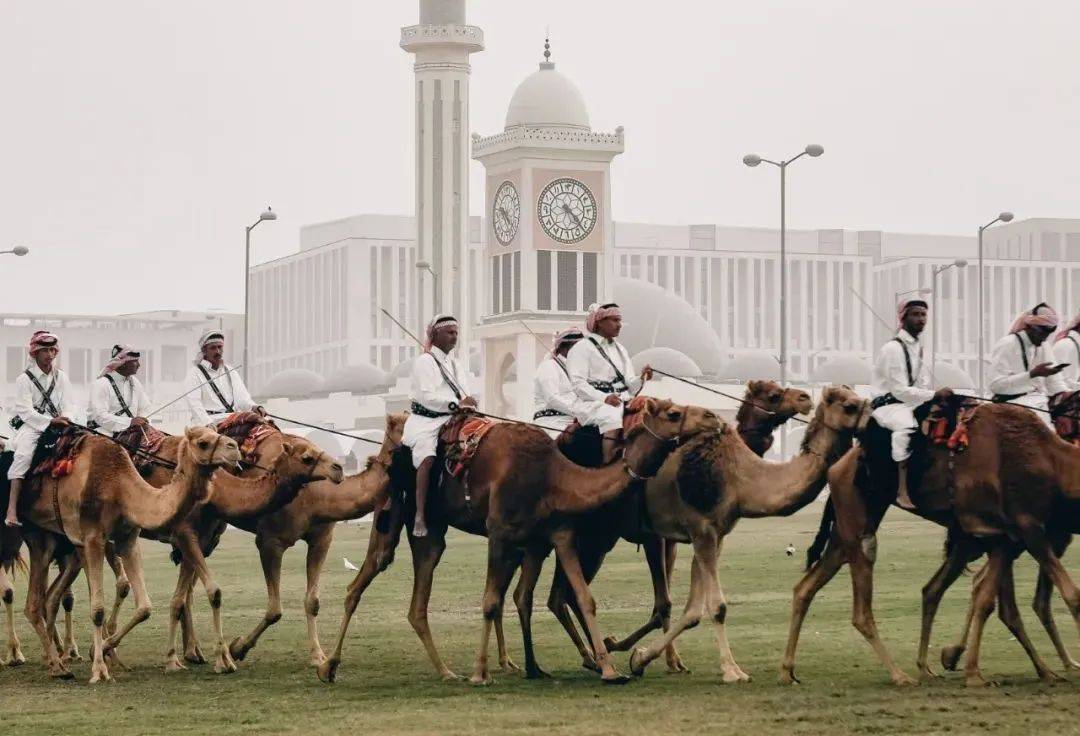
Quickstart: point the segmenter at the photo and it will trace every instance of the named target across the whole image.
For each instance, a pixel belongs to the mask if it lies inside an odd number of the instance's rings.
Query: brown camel
[[[413,564],[413,590],[407,617],[419,637],[438,675],[446,680],[461,679],[445,665],[436,647],[428,621],[428,609],[434,574],[446,546],[445,535],[449,526],[468,533],[486,536],[487,494],[480,495],[470,487],[468,491],[453,478],[447,478],[429,493],[428,536],[419,538],[407,533]],[[319,678],[325,682],[333,682],[342,657],[343,644],[349,625],[364,592],[374,579],[392,563],[402,529],[414,519],[415,495],[409,492],[415,477],[408,452],[395,452],[391,472],[391,483],[395,490],[395,502],[390,510],[377,513],[364,562],[347,590],[344,615],[335,648],[327,659],[317,670]],[[501,669],[518,670],[506,653],[501,614],[491,620],[495,630]],[[694,408],[692,412],[694,419],[686,424],[719,423],[712,412]],[[483,441],[483,447],[501,447],[502,441],[490,436]],[[652,402],[651,411],[667,406],[670,402]],[[476,458],[473,467],[484,461]],[[624,467],[620,462],[611,467]],[[526,429],[521,425],[506,425]]]
[[[281,619],[280,588],[281,561],[285,552],[302,538],[307,544],[307,586],[304,600],[311,665],[320,666],[326,659],[318,637],[317,618],[319,611],[319,577],[338,522],[362,517],[381,507],[389,497],[389,470],[393,450],[400,445],[406,414],[388,414],[386,420],[384,439],[378,453],[369,459],[366,468],[360,473],[347,477],[339,486],[329,481],[310,483],[304,486],[295,500],[276,512],[238,521],[239,528],[254,533],[268,592],[268,606],[263,618],[247,636],[234,639],[229,648],[233,659],[243,660],[265,630]]]
[[[1080,594],[1064,571],[1054,550],[1073,530],[1075,501],[1080,500],[1080,450],[1058,439],[1030,410],[1005,404],[982,405],[968,424],[969,450],[952,458],[945,448],[933,446],[925,451],[925,466],[914,487],[919,516],[950,528],[962,550],[953,554],[924,589],[923,631],[920,646],[920,665],[924,668],[932,618],[953,568],[976,550],[989,552],[986,572],[973,591],[974,627],[965,671],[967,685],[987,684],[977,666],[982,628],[997,598],[1002,621],[1025,650],[1042,680],[1050,682],[1060,679],[1042,660],[1027,637],[1016,604],[1012,581],[1012,561],[1022,548],[1030,552],[1060,591],[1080,626]],[[794,657],[802,622],[816,592],[846,563],[851,565],[854,595],[853,623],[875,650],[896,684],[905,685],[916,682],[894,663],[878,633],[871,608],[873,564],[876,554],[876,531],[887,508],[895,498],[895,474],[887,467],[887,434],[872,422],[861,449],[853,450],[832,468],[829,475],[831,494],[817,539],[808,552],[808,571],[795,588],[791,625],[780,677],[782,683],[795,683]],[[925,438],[915,436],[913,448],[925,443]]]
[[[13,666],[19,666],[25,663],[26,659],[21,650],[21,645],[14,627],[14,588],[11,577],[17,567],[24,566],[22,559],[17,557],[8,560],[0,563],[0,599],[3,603],[5,610],[5,620],[8,636],[1,660],[0,665]],[[0,535],[11,540],[6,539],[0,543],[0,548],[17,545],[16,550],[22,545],[21,536],[16,529],[5,527],[0,530]]]
[[[667,630],[671,612],[670,581],[676,558],[677,541],[662,539],[645,528],[638,512],[639,504],[631,494],[583,519],[582,528],[587,534],[578,533],[578,553],[586,580],[590,586],[606,555],[620,538],[644,548],[653,588],[654,606],[648,621],[624,639],[606,638],[605,644],[609,651],[627,651],[645,636],[658,628]],[[791,388],[783,389],[776,381],[748,381],[745,396],[736,416],[738,434],[756,455],[763,456],[772,444],[773,431],[797,414],[808,415],[813,408],[811,396],[802,390]],[[575,604],[573,593],[560,567],[556,567],[547,606],[560,622],[581,654],[583,668],[598,670],[592,653],[579,633],[571,616],[571,611],[582,621]],[[531,615],[532,595],[519,584],[515,590],[514,598],[522,622]],[[673,644],[665,650],[668,673],[679,673],[688,671]],[[545,674],[536,664],[532,647],[526,647],[525,656],[526,677],[541,677]],[[526,639],[531,641],[531,634],[526,634]]]
[[[94,627],[91,683],[111,679],[103,654],[150,615],[150,603],[145,587],[138,538],[140,529],[166,530],[177,524],[211,495],[210,476],[217,467],[239,461],[239,451],[234,441],[206,428],[191,428],[184,435],[172,481],[160,490],[141,479],[124,450],[110,440],[87,435],[73,465],[71,473],[58,479],[35,477],[21,503],[20,516],[29,522],[23,532],[31,555],[26,614],[42,643],[50,676],[71,677],[71,673],[61,662],[45,616],[46,578],[59,535],[74,544],[89,581],[91,614]],[[106,640],[102,572],[107,541],[113,541],[130,579],[137,603],[136,613],[117,633]]]
[[[727,607],[716,570],[722,542],[739,519],[789,515],[813,501],[824,487],[828,467],[850,447],[855,433],[868,421],[870,410],[868,403],[847,387],[834,386],[826,389],[804,436],[800,455],[784,463],[767,462],[756,456],[728,426],[720,435],[704,435],[678,451],[646,486],[646,508],[655,533],[666,538],[689,541],[694,549],[689,598],[683,613],[659,641],[649,647],[634,649],[630,662],[632,672],[638,676],[684,629],[695,626],[706,613],[715,623],[724,682],[749,681],[749,676],[738,666],[732,654],[725,629]]]

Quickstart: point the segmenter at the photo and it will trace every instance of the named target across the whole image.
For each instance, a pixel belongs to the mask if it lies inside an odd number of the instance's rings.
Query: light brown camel
[[[1002,620],[1029,656],[1040,678],[1049,683],[1060,679],[1041,659],[1026,634],[1016,603],[1012,582],[1012,561],[1021,548],[1007,537],[1019,539],[1059,589],[1080,627],[1080,595],[1060,564],[1054,548],[1071,529],[1080,495],[1080,450],[1058,439],[1030,410],[1005,404],[982,405],[968,424],[969,450],[952,458],[946,449],[934,446],[926,450],[926,466],[914,487],[918,515],[959,532],[958,542],[988,550],[990,557],[986,573],[972,594],[976,615],[965,672],[967,685],[986,684],[978,668],[979,642],[983,625],[997,598]],[[888,466],[887,434],[872,422],[861,449],[851,451],[829,471],[831,493],[817,538],[808,553],[808,570],[795,589],[789,638],[781,668],[781,683],[795,683],[794,658],[801,626],[814,595],[847,563],[851,565],[853,588],[853,623],[875,650],[896,684],[905,685],[916,682],[894,663],[878,633],[871,606],[873,565],[876,554],[876,531],[887,508],[895,498],[895,474]],[[935,608],[924,606],[920,660],[923,665]],[[924,589],[924,599],[941,599],[945,565]],[[915,436],[914,448],[926,442],[921,436]]]
[[[590,586],[606,555],[620,538],[644,548],[653,588],[654,606],[648,621],[624,639],[606,638],[605,643],[609,651],[627,651],[645,636],[658,628],[667,631],[671,612],[670,581],[676,558],[677,542],[651,533],[641,521],[637,496],[629,494],[620,498],[617,502],[583,518],[577,539],[579,557],[586,580]],[[748,381],[743,401],[736,415],[738,434],[756,455],[763,456],[772,444],[773,431],[797,414],[808,415],[813,409],[812,398],[804,391],[793,388],[784,389],[776,381]],[[597,670],[593,654],[576,628],[571,612],[582,622],[572,591],[560,567],[556,566],[547,606],[559,621],[582,656],[582,667]],[[518,584],[514,594],[525,641],[531,643],[531,633],[528,629],[532,608],[532,591]],[[665,652],[668,673],[679,673],[688,671],[673,643]],[[545,673],[537,665],[532,647],[527,643],[525,651],[526,678],[542,677]],[[527,558],[523,565],[536,564]]]
[[[419,637],[438,675],[447,680],[460,679],[444,663],[436,647],[428,621],[428,609],[434,573],[446,546],[445,535],[449,526],[471,534],[485,536],[488,511],[487,494],[479,495],[472,488],[468,491],[453,478],[447,478],[429,493],[428,536],[419,538],[407,533],[413,564],[413,589],[407,618]],[[349,625],[363,594],[372,581],[392,563],[402,528],[413,522],[415,495],[410,492],[415,476],[408,452],[395,452],[391,470],[391,483],[394,490],[395,503],[390,510],[377,513],[364,562],[347,590],[344,615],[335,647],[327,659],[316,671],[323,682],[333,682],[342,657],[342,649]],[[492,621],[498,646],[500,667],[505,671],[518,669],[506,652],[500,609]],[[720,422],[710,411],[694,408],[686,427]],[[655,402],[651,406],[655,412],[671,402]],[[499,446],[489,435],[482,445]],[[616,463],[607,473],[618,467],[621,474],[622,463]],[[531,429],[520,425],[511,425],[520,430]],[[482,461],[478,457],[474,469]]]
[[[94,436],[85,437],[70,474],[58,479],[35,477],[20,505],[20,517],[29,522],[23,532],[30,551],[30,576],[25,614],[41,640],[50,676],[70,678],[71,674],[61,662],[45,616],[46,577],[59,535],[66,538],[76,547],[89,582],[91,615],[94,627],[91,683],[111,679],[103,653],[150,615],[150,603],[145,587],[138,538],[140,529],[168,530],[211,495],[210,476],[217,467],[239,461],[239,450],[234,442],[207,428],[191,428],[185,433],[172,482],[159,490],[140,478],[126,452],[112,441]],[[113,542],[128,574],[136,599],[136,610],[131,620],[106,642],[102,571],[107,541]]]
[[[695,626],[706,615],[713,619],[725,682],[749,681],[749,677],[735,662],[725,629],[727,606],[716,569],[723,540],[739,519],[789,515],[813,501],[825,486],[827,468],[851,446],[855,433],[869,420],[869,404],[847,387],[833,386],[826,389],[805,434],[800,455],[784,463],[768,462],[756,456],[729,426],[719,435],[704,435],[678,451],[646,486],[647,511],[655,533],[667,538],[690,541],[694,550],[689,596],[683,614],[656,644],[634,650],[630,662],[632,672],[638,676],[684,629]]]
[[[338,485],[328,481],[309,483],[302,488],[297,498],[276,512],[238,521],[239,528],[254,533],[268,592],[268,606],[263,618],[247,636],[234,639],[229,648],[233,659],[243,660],[265,630],[281,619],[280,587],[281,561],[284,553],[302,538],[307,544],[306,574],[307,584],[304,602],[311,665],[320,666],[326,659],[318,637],[317,617],[319,612],[319,577],[338,522],[362,517],[383,506],[389,495],[389,470],[393,450],[400,445],[406,414],[387,414],[383,442],[377,454],[368,459],[367,466],[362,472],[348,477]]]
[[[5,610],[5,622],[8,636],[2,657],[0,657],[0,665],[11,666],[20,666],[26,662],[14,625],[14,588],[11,577],[17,567],[23,566],[22,558],[14,558],[0,564],[0,599],[3,603]],[[21,535],[14,529],[5,527],[0,530],[0,535],[18,540],[17,544],[21,547]]]

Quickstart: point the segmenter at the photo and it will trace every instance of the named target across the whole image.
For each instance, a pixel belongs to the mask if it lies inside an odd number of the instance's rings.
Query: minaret
[[[484,50],[481,28],[465,24],[465,0],[419,0],[419,25],[402,28],[400,46],[415,57],[415,157],[417,261],[430,263],[435,278],[425,270],[417,269],[413,277],[419,279],[417,314],[421,330],[434,313],[452,312],[460,321],[459,356],[467,359],[471,328],[477,316],[469,313],[468,253],[470,148],[469,141],[469,98],[470,54]]]

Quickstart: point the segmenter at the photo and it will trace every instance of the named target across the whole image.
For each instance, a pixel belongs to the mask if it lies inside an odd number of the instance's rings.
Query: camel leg
[[[379,514],[388,512],[376,512],[376,519],[371,526],[368,549],[364,561],[352,582],[348,586],[344,603],[344,612],[334,649],[331,654],[317,669],[317,674],[320,680],[326,683],[333,683],[336,678],[336,672],[341,662],[343,646],[349,624],[364,592],[374,579],[392,563],[396,547],[400,540],[402,521],[398,518],[386,534],[379,533],[375,525]]]
[[[989,563],[984,563],[972,578],[972,589],[971,598],[965,616],[965,620],[960,633],[955,643],[942,648],[940,655],[942,665],[946,670],[955,671],[962,656],[967,646],[975,613],[974,608],[974,595],[975,589],[986,576]]]
[[[1062,661],[1064,667],[1068,670],[1080,670],[1080,663],[1075,660],[1063,643],[1051,610],[1050,600],[1053,586],[1048,575],[1040,568],[1038,574],[1033,606],[1036,615],[1042,624]],[[1060,543],[1055,545],[1054,552],[1060,557],[1064,554],[1071,540],[1071,534]]]
[[[95,531],[85,536],[83,545],[80,549],[89,589],[91,616],[93,631],[91,684],[112,680],[104,658],[104,630],[105,616],[103,590],[103,573],[105,540],[98,536]]]
[[[853,625],[866,639],[890,673],[891,680],[897,685],[912,685],[918,683],[896,665],[880,637],[872,611],[873,573],[873,566],[876,555],[876,536],[872,534],[862,538],[858,544],[852,545],[848,553],[853,589]]]
[[[1080,631],[1080,591],[1067,573],[1040,523],[1034,519],[1027,516],[1017,519],[1022,540],[1027,551],[1038,561],[1041,570],[1058,589],[1078,628]]]
[[[589,670],[599,673],[600,669],[596,662],[593,652],[585,643],[578,631],[573,619],[568,599],[573,597],[569,584],[561,567],[557,565],[554,575],[548,601],[548,607],[562,626],[574,644],[582,658],[582,667]]]
[[[176,672],[187,668],[181,663],[177,654],[176,643],[177,630],[180,625],[190,598],[189,594],[195,578],[195,573],[193,568],[186,559],[181,562],[176,587],[170,603],[169,646],[165,659],[165,668],[167,672]]]
[[[266,629],[280,620],[282,613],[280,594],[281,563],[284,551],[277,543],[259,540],[258,549],[268,595],[267,607],[263,617],[247,636],[234,639],[229,647],[231,656],[238,661],[244,660],[247,654],[256,644],[259,638]]]
[[[499,669],[501,673],[512,672],[520,672],[521,668],[510,658],[507,650],[503,622],[503,615],[504,608],[500,605],[499,616],[494,619],[493,624],[496,640],[499,659]]]
[[[306,564],[306,578],[307,586],[304,603],[309,644],[310,664],[316,667],[320,665],[327,659],[320,642],[318,630],[318,615],[320,610],[319,583],[322,570],[331,545],[333,526],[328,532],[308,541]]]
[[[235,672],[237,668],[225,641],[221,617],[222,593],[207,565],[196,535],[192,530],[186,530],[176,535],[176,541],[183,556],[184,564],[191,564],[197,577],[204,587],[212,610],[213,625],[216,642],[214,671],[218,674],[227,674]]]
[[[111,545],[106,548],[106,560],[115,575],[115,596],[113,606],[106,624],[106,631],[110,636],[116,633],[120,611],[131,589],[130,582],[125,569]]]
[[[146,586],[144,570],[141,555],[141,548],[136,537],[121,549],[119,553],[125,571],[128,575],[129,583],[135,598],[135,608],[130,619],[105,641],[104,647],[107,652],[115,649],[120,643],[136,626],[150,618],[152,609]]]
[[[519,616],[523,639],[526,679],[537,679],[551,677],[536,662],[531,625],[534,592],[541,573],[543,565],[549,551],[530,548],[526,553],[521,565],[521,573],[514,594],[514,600]]]
[[[990,550],[989,559],[985,566],[985,572],[973,588],[971,606],[972,619],[971,632],[967,641],[968,648],[965,666],[965,684],[970,687],[992,684],[984,679],[979,669],[979,659],[984,627],[987,620],[993,611],[998,590],[1000,586],[1004,558],[999,544]]]
[[[933,622],[942,598],[945,593],[963,572],[967,563],[971,558],[963,542],[958,542],[952,546],[947,556],[933,576],[922,589],[922,619],[917,661],[917,667],[922,678],[933,678],[941,676],[927,664],[927,658]]]
[[[624,684],[630,679],[617,671],[612,662],[612,658],[606,648],[596,620],[596,605],[582,570],[572,533],[567,530],[561,530],[555,534],[552,540],[559,563],[563,566],[567,579],[574,593],[578,610],[583,615],[585,622],[585,629],[601,672],[602,681],[606,684]]]
[[[59,573],[49,586],[45,598],[45,606],[46,624],[60,652],[61,659],[65,664],[82,659],[75,642],[73,627],[72,612],[74,605],[74,597],[71,586],[81,569],[76,555],[72,553],[59,562]],[[61,604],[65,612],[65,636],[62,641],[56,630],[56,621]]]
[[[1007,551],[1003,553],[1004,558],[998,594],[999,600],[999,617],[1023,648],[1031,660],[1038,676],[1044,683],[1051,684],[1065,679],[1052,671],[1035,649],[1025,630],[1016,601],[1013,571],[1013,565],[1019,550],[1012,552]]]
[[[695,541],[695,552],[706,575],[707,592],[706,611],[714,620],[714,633],[721,657],[724,683],[749,682],[751,678],[736,664],[726,633],[726,623],[727,605],[718,577],[717,564],[722,548],[722,541],[711,534]]]
[[[185,663],[200,665],[207,664],[207,660],[201,649],[193,614],[194,610],[194,586],[195,580],[193,576],[187,590],[185,603],[182,609],[182,614],[179,623],[184,654],[183,659]]]
[[[794,588],[789,634],[781,666],[779,680],[780,684],[795,684],[799,682],[794,673],[795,654],[803,622],[816,593],[830,581],[842,567],[846,560],[842,547],[830,540],[822,556],[804,575]]]
[[[501,618],[506,591],[520,563],[520,555],[508,544],[494,537],[488,537],[488,561],[485,588],[482,603],[483,620],[481,641],[475,662],[474,672],[470,679],[473,685],[487,685],[493,682],[487,664],[491,630],[496,621]]]
[[[664,571],[662,590],[657,590],[658,581],[654,581],[654,608],[659,613],[661,629],[665,631],[669,628],[671,611],[672,606],[670,596],[670,583],[673,577],[679,543],[673,540],[663,539],[662,544]],[[684,674],[691,672],[682,660],[677,650],[674,641],[665,651],[668,674]]]
[[[413,562],[414,571],[413,588],[408,615],[409,622],[420,639],[438,675],[445,680],[462,680],[444,664],[435,645],[428,621],[428,609],[433,582],[434,572],[445,549],[445,531],[441,532],[429,528],[429,534],[424,537],[408,536]]]
[[[55,546],[51,537],[39,537],[35,535],[26,539],[30,550],[30,570],[24,614],[38,636],[42,646],[46,666],[51,677],[69,679],[74,676],[61,661],[52,632],[46,625],[45,606],[45,594],[48,574]]]
[[[661,640],[647,647],[639,647],[631,654],[630,665],[632,673],[637,676],[643,675],[647,665],[660,656],[672,642],[685,630],[697,626],[703,615],[708,591],[705,579],[707,575],[700,564],[695,546],[695,554],[691,563],[690,590],[683,612],[676,622],[665,632]]]
[[[5,610],[5,619],[8,637],[3,659],[0,661],[0,665],[11,666],[20,666],[26,662],[15,628],[14,617],[14,589],[7,571],[4,567],[0,565],[0,598],[3,602]]]

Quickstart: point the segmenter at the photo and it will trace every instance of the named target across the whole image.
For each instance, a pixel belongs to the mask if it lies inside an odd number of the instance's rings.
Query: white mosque
[[[376,427],[384,409],[404,405],[409,361],[417,352],[416,342],[379,310],[386,307],[418,335],[433,312],[454,312],[464,325],[462,346],[488,411],[525,417],[532,414],[532,376],[551,334],[571,323],[580,323],[591,301],[618,300],[626,314],[624,341],[640,363],[649,362],[672,373],[717,382],[779,377],[778,233],[775,229],[728,227],[714,224],[658,225],[614,222],[611,207],[612,163],[625,149],[625,130],[593,131],[585,96],[544,49],[538,69],[527,75],[510,97],[503,131],[491,135],[469,134],[470,55],[484,50],[483,31],[466,23],[465,0],[419,0],[419,24],[401,29],[400,47],[414,57],[416,162],[415,217],[359,214],[302,228],[298,253],[252,267],[251,376],[255,393],[281,401],[305,400],[309,418],[347,427]],[[789,305],[789,375],[804,383],[868,383],[870,357],[890,330],[896,294],[912,289],[933,290],[937,300],[936,353],[940,374],[957,386],[973,383],[980,322],[992,343],[1022,307],[1044,298],[1066,313],[1080,305],[1080,220],[1026,219],[986,231],[987,291],[996,295],[984,321],[977,318],[977,269],[951,268],[934,277],[934,267],[975,256],[976,238],[837,229],[788,231]],[[470,217],[469,167],[474,159],[484,167],[483,217]]]

